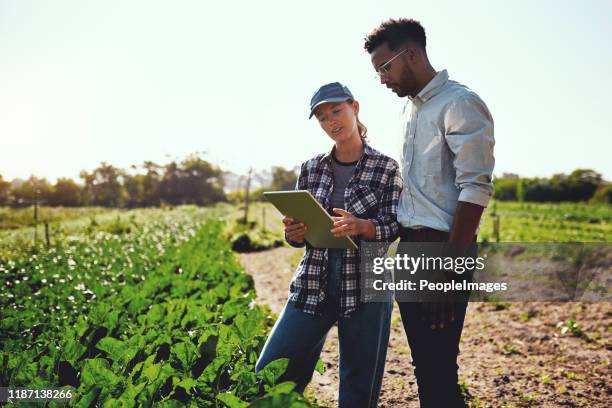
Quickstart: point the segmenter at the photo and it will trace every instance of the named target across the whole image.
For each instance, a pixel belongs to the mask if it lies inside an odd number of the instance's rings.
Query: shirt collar
[[[436,95],[441,91],[443,86],[447,83],[449,77],[448,73],[446,69],[445,69],[438,72],[415,97],[408,97],[412,102],[419,106],[423,104]]]
[[[334,154],[335,148],[335,143],[330,150],[325,154],[322,156],[319,162],[321,163],[327,160],[330,164],[331,163],[333,152]],[[364,141],[364,146],[363,153],[359,160],[360,162],[362,157],[373,154],[372,153],[372,149],[368,143]]]

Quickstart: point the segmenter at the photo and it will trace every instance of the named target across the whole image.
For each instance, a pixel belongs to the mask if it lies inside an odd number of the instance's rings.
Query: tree
[[[272,168],[272,180],[271,189],[276,191],[289,190],[294,190],[297,180],[297,173],[293,170],[288,170],[282,167],[278,166]]]
[[[576,169],[567,178],[565,188],[570,201],[584,201],[589,199],[593,196],[595,192],[603,183],[602,175],[590,169]]]
[[[518,184],[521,180],[517,178],[508,178],[504,175],[503,177],[494,179],[494,195],[495,199],[505,201],[512,201],[517,200],[518,194],[517,196]]]
[[[143,200],[142,204],[145,206],[159,206],[160,202],[160,187],[163,167],[151,161],[145,161],[142,166],[146,171],[143,180],[142,178],[143,186]]]
[[[49,199],[49,204],[56,206],[66,206],[71,207],[80,206],[82,203],[82,194],[81,187],[73,180],[69,178],[58,178],[58,179],[53,187],[51,195]]]
[[[180,163],[172,162],[164,167],[164,173],[159,186],[161,200],[174,205],[183,204],[209,205],[216,202],[227,200],[223,189],[224,185],[221,169],[204,160],[197,154],[193,154]]]
[[[600,174],[590,169],[577,169],[568,175],[561,173],[555,174],[550,178],[520,178],[516,174],[506,173],[500,178],[494,179],[495,191],[495,198],[501,200],[511,200],[539,202],[582,201],[587,201],[606,183]]]
[[[11,192],[17,204],[30,204],[34,203],[35,199],[48,202],[51,198],[52,188],[48,181],[44,178],[39,178],[33,175],[31,175],[27,180],[18,187],[12,190]],[[37,198],[35,197],[37,189],[39,193]]]
[[[182,185],[183,183],[183,189],[187,202],[199,205],[209,205],[216,202],[227,200],[223,189],[224,183],[221,170],[207,161],[202,159],[196,154],[188,157],[181,165],[183,172]]]
[[[10,193],[10,182],[4,180],[1,174],[0,177],[0,205],[7,205],[9,201]]]
[[[107,207],[122,207],[127,197],[125,190],[121,183],[124,173],[123,171],[103,161],[99,167],[95,169],[91,174],[83,170],[79,176],[84,180],[85,184],[84,190],[87,204],[97,205]]]
[[[139,174],[131,176],[133,175],[124,174],[123,179],[123,185],[127,195],[126,202],[125,201],[126,206],[132,208],[144,205],[145,200],[145,196],[144,181],[147,176]]]
[[[604,182],[601,175],[593,170],[589,169],[577,169],[568,175],[561,173],[553,175],[550,179],[542,178],[524,179],[525,201],[549,202],[572,201],[572,202],[589,200],[595,192]]]
[[[600,186],[593,196],[591,200],[592,203],[612,204],[612,184],[608,183],[607,184]]]
[[[181,189],[181,170],[178,164],[174,161],[164,166],[164,174],[161,180],[159,188],[160,198],[162,202],[175,205],[184,204],[183,195]]]

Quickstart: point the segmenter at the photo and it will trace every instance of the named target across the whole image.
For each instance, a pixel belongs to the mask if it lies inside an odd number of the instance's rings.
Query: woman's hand
[[[307,226],[292,218],[288,217],[284,217],[282,221],[285,226],[285,235],[288,240],[301,244],[305,241],[305,237],[307,230]]]
[[[375,226],[371,221],[359,218],[340,208],[334,208],[333,211],[342,216],[336,217],[331,217],[334,221],[334,228],[331,229],[332,234],[336,237],[351,236],[361,235],[369,240],[375,239]]]

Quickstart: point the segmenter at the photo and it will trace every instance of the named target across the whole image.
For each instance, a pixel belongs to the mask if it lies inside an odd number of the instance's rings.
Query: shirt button
[[[323,290],[321,288],[319,295],[319,299],[320,301],[324,300],[325,296],[325,294]]]

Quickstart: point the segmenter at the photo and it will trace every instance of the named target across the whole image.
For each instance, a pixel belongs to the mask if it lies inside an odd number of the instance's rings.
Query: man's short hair
[[[397,50],[402,45],[407,42],[413,43],[425,51],[426,45],[426,35],[423,27],[420,22],[413,19],[402,18],[398,19],[390,19],[384,22],[370,33],[365,39],[364,47],[368,53],[372,53],[376,48],[386,42],[391,50]]]

